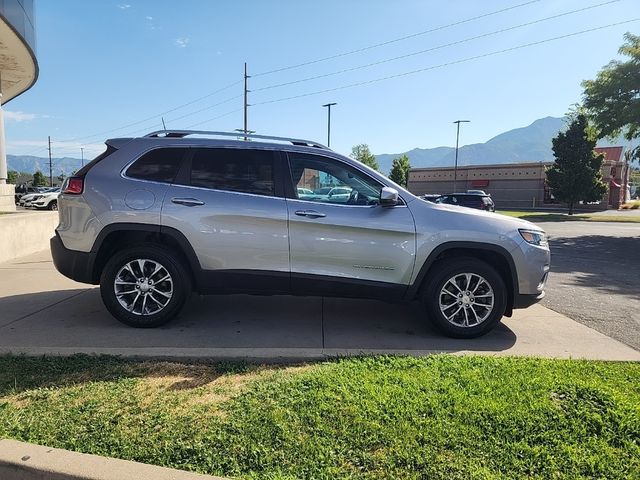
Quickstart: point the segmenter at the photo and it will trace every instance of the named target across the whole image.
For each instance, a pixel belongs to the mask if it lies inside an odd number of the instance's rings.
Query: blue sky
[[[416,0],[288,1],[136,1],[36,0],[37,56],[41,74],[34,88],[4,106],[8,153],[46,156],[46,137],[51,134],[53,155],[79,157],[82,146],[88,158],[100,153],[105,138],[143,134],[161,128],[162,113],[169,128],[191,128],[228,131],[242,127],[242,85],[243,61],[249,64],[249,128],[263,134],[303,137],[326,142],[326,110],[321,104],[338,102],[332,111],[332,149],[348,154],[353,144],[368,143],[374,153],[397,153],[411,149],[455,144],[455,119],[470,119],[462,128],[461,144],[484,142],[498,133],[528,124],[540,117],[563,115],[581,97],[581,80],[594,77],[599,69],[616,56],[626,31],[640,33],[638,21],[498,54],[469,59],[518,46],[640,17],[639,0],[624,0],[525,26],[520,25],[602,3],[607,0],[539,0],[523,5],[527,0],[467,0],[437,1]],[[430,30],[434,31],[356,53],[268,74],[271,70],[305,63]],[[269,87],[350,69],[425,50],[430,51],[347,72],[273,88]],[[343,87],[417,70],[422,72],[348,88]],[[514,6],[508,11],[451,26],[445,26]],[[335,88],[339,90],[271,103],[267,102]],[[191,101],[186,107],[168,111]]]

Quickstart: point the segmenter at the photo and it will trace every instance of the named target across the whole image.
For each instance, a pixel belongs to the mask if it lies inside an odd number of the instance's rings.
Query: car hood
[[[530,229],[544,231],[544,229],[533,223],[528,221],[496,213],[466,207],[444,204],[435,204],[423,201],[411,203],[411,208],[417,223],[426,222],[435,222],[439,225],[445,225],[453,230],[492,232],[500,234],[508,234],[520,229]]]

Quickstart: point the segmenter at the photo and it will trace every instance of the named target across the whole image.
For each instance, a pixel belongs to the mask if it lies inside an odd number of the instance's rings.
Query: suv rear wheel
[[[505,312],[507,297],[505,283],[496,270],[486,263],[474,258],[459,258],[457,259],[446,259],[438,263],[430,275],[431,279],[423,297],[430,319],[435,326],[447,335],[456,338],[474,338],[489,332],[501,319]]]
[[[172,252],[154,244],[135,246],[118,252],[108,261],[102,273],[100,283],[101,296],[106,307],[115,318],[129,326],[145,328],[156,327],[169,321],[179,313],[191,291],[190,277],[183,263]]]

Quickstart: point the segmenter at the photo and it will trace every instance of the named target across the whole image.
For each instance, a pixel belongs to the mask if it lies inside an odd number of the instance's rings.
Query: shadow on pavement
[[[553,238],[550,242],[552,255],[551,272],[566,273],[572,274],[572,282],[577,286],[593,288],[609,294],[625,295],[637,298],[640,290],[640,237],[622,237],[591,235],[579,236],[581,237]]]
[[[319,354],[328,351],[338,355],[344,349],[350,354],[372,351],[393,351],[454,352],[463,350],[492,352],[506,350],[515,344],[517,335],[503,323],[486,336],[471,340],[458,340],[445,337],[433,329],[426,319],[419,304],[395,304],[369,300],[342,299],[311,297],[231,295],[204,297],[193,295],[180,316],[165,326],[154,329],[135,329],[119,323],[104,308],[97,288],[16,295],[0,299],[0,313],[9,305],[14,313],[22,306],[25,314],[0,327],[0,348],[5,351],[54,350],[107,353],[109,349],[123,349],[160,352],[177,349],[210,349],[210,357],[216,357],[217,349],[243,349],[248,358],[252,349],[271,352],[278,359],[301,358],[300,351],[311,348]],[[56,299],[47,306],[29,310],[30,306],[47,304],[49,299]]]

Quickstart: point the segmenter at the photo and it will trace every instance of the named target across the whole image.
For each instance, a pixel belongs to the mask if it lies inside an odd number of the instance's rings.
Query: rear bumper
[[[538,302],[543,299],[545,295],[544,291],[534,294],[516,294],[514,300],[513,309],[523,309],[528,307]]]
[[[56,232],[56,234],[50,241],[50,247],[54,265],[59,272],[65,276],[78,282],[90,284],[95,284],[99,283],[94,279],[93,273],[96,254],[92,252],[83,252],[67,249]]]

